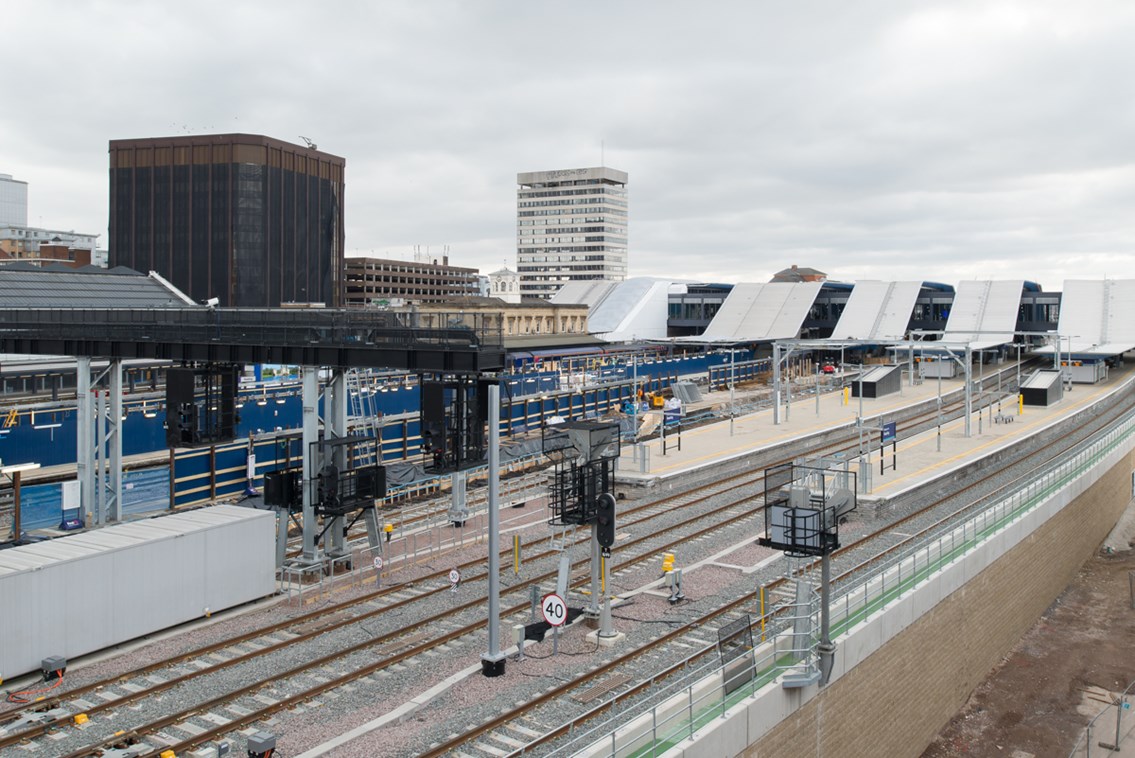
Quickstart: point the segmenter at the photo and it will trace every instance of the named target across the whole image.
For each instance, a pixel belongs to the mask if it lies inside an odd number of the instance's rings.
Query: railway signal
[[[609,493],[603,493],[597,498],[596,507],[597,538],[600,546],[604,548],[609,548],[614,544],[616,534],[615,511],[616,499]]]

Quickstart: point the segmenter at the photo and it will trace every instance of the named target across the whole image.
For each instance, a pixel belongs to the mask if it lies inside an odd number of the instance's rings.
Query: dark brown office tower
[[[155,271],[198,301],[217,298],[221,306],[274,307],[290,302],[321,303],[334,308],[343,304],[344,158],[258,135],[224,134],[110,141],[109,266],[126,266],[142,272]]]

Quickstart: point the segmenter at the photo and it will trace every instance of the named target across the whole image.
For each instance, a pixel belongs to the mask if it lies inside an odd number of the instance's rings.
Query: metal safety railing
[[[1049,465],[1031,481],[939,533],[904,550],[850,586],[841,588],[831,605],[831,636],[837,637],[882,610],[941,569],[974,550],[1005,527],[1036,508],[1126,444],[1135,436],[1135,416],[1129,416],[1092,440],[1078,446]],[[602,716],[604,709],[615,710],[612,702],[603,703],[570,723],[571,740],[547,755],[573,755],[590,744],[589,756],[656,756],[685,739],[791,669],[800,662],[792,640],[798,636],[784,619],[765,616],[753,625],[764,622],[767,641],[756,648],[747,674],[749,685],[736,688],[734,682],[739,672],[730,672],[730,681],[725,681],[720,664],[695,666],[667,691],[671,693],[663,702],[653,697],[632,711],[627,709],[583,730],[575,725]],[[696,652],[695,658],[704,656],[711,648]],[[524,755],[523,748],[511,755]]]
[[[1132,707],[1132,696],[1135,691],[1135,679],[1122,692],[1115,696],[1113,701],[1093,718],[1081,733],[1069,754],[1069,758],[1076,758],[1081,755],[1085,758],[1091,758],[1093,741],[1099,736],[1097,746],[1102,749],[1097,755],[1104,755],[1121,750],[1123,745],[1135,732],[1135,719],[1130,712]],[[1115,706],[1114,730],[1106,721],[1097,725],[1099,721]],[[1126,719],[1126,729],[1123,728]]]

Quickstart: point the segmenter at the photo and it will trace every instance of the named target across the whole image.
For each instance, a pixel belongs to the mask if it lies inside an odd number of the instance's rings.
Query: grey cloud
[[[812,2],[627,3],[393,2],[111,3],[15,0],[7,15],[21,30],[8,53],[21,69],[6,94],[13,107],[0,122],[1,170],[29,181],[32,223],[97,232],[106,228],[106,141],[113,138],[243,130],[295,141],[301,133],[347,161],[347,250],[405,252],[413,244],[450,245],[452,262],[489,271],[514,258],[516,172],[597,164],[604,141],[606,163],[631,172],[631,273],[734,280],[761,279],[791,262],[823,268],[835,277],[962,278],[1017,275],[1026,268],[1048,288],[1059,288],[1065,276],[1135,276],[1129,208],[1135,188],[1132,98],[1127,93],[1135,10],[1126,3],[1095,0],[1072,7],[1059,2]]]

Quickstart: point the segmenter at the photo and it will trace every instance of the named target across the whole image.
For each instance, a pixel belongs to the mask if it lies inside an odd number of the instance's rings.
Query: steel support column
[[[773,342],[773,422],[776,426],[780,423],[780,385],[781,381],[780,360],[780,344]]]
[[[499,384],[495,382],[488,387],[488,528],[488,651],[481,656],[483,674],[491,678],[505,673],[506,656],[500,649],[500,542],[499,483],[500,453],[499,422],[500,416]]]
[[[123,507],[122,429],[124,421],[123,396],[123,376],[121,360],[116,359],[110,362],[107,370],[109,374],[109,404],[107,422],[107,435],[104,443],[107,449],[108,470],[106,483],[107,493],[107,518],[109,522],[122,521]]]
[[[319,529],[314,509],[319,463],[312,454],[313,446],[318,440],[318,414],[319,394],[318,369],[313,366],[303,366],[302,371],[302,433],[303,483],[302,504],[303,548],[302,557],[305,562],[317,562],[321,557],[316,545],[316,539]]]
[[[971,438],[971,418],[973,405],[972,392],[972,349],[967,342],[965,353],[964,371],[965,389],[965,434],[966,438]]]
[[[332,371],[332,375],[325,394],[325,410],[324,427],[329,438],[339,438],[348,436],[347,424],[348,390],[345,370],[337,368]],[[326,543],[329,554],[334,558],[347,554],[344,531],[344,520],[342,516],[334,516],[326,532],[328,536]],[[340,474],[347,470],[347,446],[338,445],[333,448],[333,464]]]
[[[91,384],[91,363],[89,358],[80,357],[76,359],[77,426],[77,476],[80,486],[80,519],[87,527],[94,524],[96,490],[95,451],[93,431],[94,427],[94,408]]]

